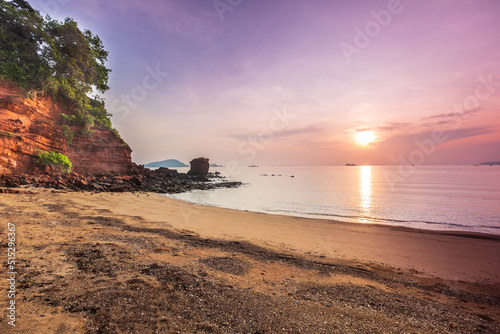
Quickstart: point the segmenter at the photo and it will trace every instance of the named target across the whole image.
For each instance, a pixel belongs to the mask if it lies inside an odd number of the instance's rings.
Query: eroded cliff
[[[60,104],[54,102],[50,97],[38,97],[37,100],[25,98],[22,91],[13,86],[6,83],[0,82],[0,174],[19,174],[30,173],[35,166],[34,161],[39,151],[55,151],[67,155],[73,164],[73,171],[82,175],[113,174],[122,175],[129,174],[136,168],[131,159],[131,149],[117,134],[103,126],[97,125],[89,131],[82,131],[82,127],[76,126],[71,126],[71,131],[75,135],[70,146],[64,132],[60,113],[71,113]]]

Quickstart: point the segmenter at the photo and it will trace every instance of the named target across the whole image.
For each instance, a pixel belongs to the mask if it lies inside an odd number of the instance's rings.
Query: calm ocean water
[[[234,189],[221,189],[210,191],[201,191],[172,195],[171,197],[197,203],[236,209],[306,217],[311,217],[354,222],[387,224],[434,230],[454,230],[483,232],[500,235],[500,166],[376,166],[346,167],[342,166],[322,167],[297,167],[269,167],[247,168],[238,175],[232,176],[231,180],[244,182],[242,187]],[[212,168],[211,171],[219,171],[224,174],[224,168]],[[181,168],[180,172],[188,171]]]

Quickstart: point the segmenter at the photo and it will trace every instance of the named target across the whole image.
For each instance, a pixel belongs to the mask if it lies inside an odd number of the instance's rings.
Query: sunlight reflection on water
[[[372,201],[372,177],[371,166],[362,166],[360,169],[360,179],[359,186],[360,200],[359,205],[361,210],[362,216],[367,217],[371,217]],[[369,223],[370,221],[362,217],[358,221],[365,223]]]
[[[357,167],[335,166],[275,166],[245,169],[234,181],[241,181],[245,184],[236,188],[184,193],[169,196],[202,204],[207,204],[243,210],[338,220],[353,222],[398,225],[437,230],[462,230],[500,234],[500,168],[492,167],[460,166],[415,166],[412,174],[400,181],[400,166],[361,166]],[[225,172],[222,167],[218,171]]]

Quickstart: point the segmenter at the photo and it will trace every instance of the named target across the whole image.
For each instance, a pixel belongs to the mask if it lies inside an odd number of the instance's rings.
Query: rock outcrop
[[[241,184],[237,182],[207,182],[221,177],[218,173],[208,175],[209,159],[200,158],[192,160],[190,175],[182,174],[167,168],[160,168],[153,170],[134,164],[131,159],[131,149],[116,132],[98,124],[89,130],[73,124],[70,129],[73,134],[72,141],[68,141],[60,113],[71,114],[61,104],[55,103],[49,98],[28,99],[23,96],[21,91],[0,81],[0,193],[25,193],[25,190],[14,189],[19,187],[28,189],[34,187],[54,188],[58,191],[91,191],[98,192],[107,191],[111,192],[142,191],[165,193],[175,193],[198,189],[204,190],[225,187],[236,187]],[[73,165],[73,173],[63,173],[49,166],[40,166],[34,162],[39,151],[53,151],[67,155]]]
[[[34,161],[39,151],[54,151],[67,155],[73,164],[73,171],[83,175],[113,174],[118,175],[126,175],[134,172],[137,167],[131,160],[131,149],[117,134],[103,126],[97,125],[87,134],[78,126],[70,126],[74,136],[71,146],[69,145],[60,122],[60,113],[70,114],[61,104],[55,103],[48,97],[39,97],[35,100],[25,98],[20,90],[8,84],[0,82],[0,174],[23,174],[30,173],[34,167]]]
[[[192,159],[194,160],[190,161],[191,167],[188,173],[188,175],[192,175],[205,176],[208,174],[209,168],[210,167],[209,160],[208,158],[200,157],[201,158]]]
[[[192,176],[166,168],[161,168],[153,170],[138,166],[136,174],[120,176],[110,175],[85,176],[75,173],[60,174],[57,170],[46,167],[42,169],[35,168],[31,174],[15,175],[0,175],[0,193],[28,193],[37,187],[50,188],[60,191],[81,191],[104,192],[128,192],[141,191],[163,193],[178,193],[197,189],[202,190],[206,190],[220,188],[229,188],[238,187],[242,183],[225,181],[219,174],[209,174],[207,177],[216,182],[205,182],[210,179],[203,178],[201,181],[199,176]],[[21,190],[16,188],[24,188]]]

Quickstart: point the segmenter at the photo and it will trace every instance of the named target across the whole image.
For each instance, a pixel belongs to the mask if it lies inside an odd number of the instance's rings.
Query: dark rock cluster
[[[226,188],[239,186],[242,183],[225,181],[219,174],[207,174],[206,176],[194,175],[189,175],[166,168],[161,168],[154,170],[148,169],[138,165],[130,175],[100,174],[93,176],[86,176],[75,173],[62,174],[55,170],[47,167],[42,170],[34,170],[31,174],[15,175],[4,175],[0,176],[0,187],[15,188],[23,186],[40,187],[64,190],[81,191],[114,192],[123,192],[142,191],[162,193],[178,193],[198,189],[204,190],[227,187]]]

